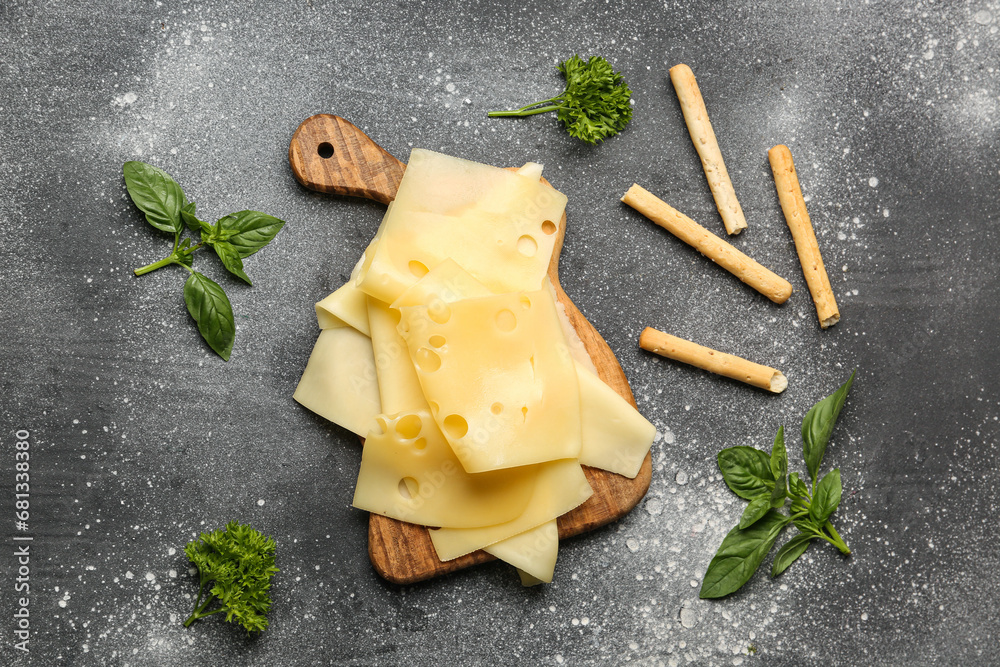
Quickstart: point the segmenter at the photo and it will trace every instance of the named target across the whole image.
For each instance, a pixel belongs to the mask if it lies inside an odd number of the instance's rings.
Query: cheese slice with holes
[[[464,299],[488,296],[493,293],[451,258],[443,261],[408,289],[392,304],[393,308],[424,305],[433,308],[437,302],[450,303]]]
[[[429,409],[418,380],[406,343],[399,334],[397,328],[401,313],[387,304],[367,296],[368,302],[367,306],[379,393],[383,412],[390,415],[402,412],[411,412]]]
[[[579,457],[581,464],[617,473],[630,478],[635,478],[653,442],[656,431],[655,427],[636,410],[634,406],[592,372],[578,363],[577,368],[580,390],[582,429],[582,445]]]
[[[400,334],[405,339],[430,410],[467,472],[481,472],[579,456],[581,441],[579,390],[575,366],[563,337],[551,290],[544,289],[533,292],[501,294],[458,301],[432,309],[426,306],[401,308]]]
[[[391,304],[410,286],[445,259],[452,258],[492,291],[498,293],[539,289],[549,264],[567,198],[537,178],[420,149],[414,149],[392,206],[386,213],[377,236],[379,241],[370,261],[365,264],[359,287],[368,294]]]
[[[531,578],[527,584],[522,576],[522,585],[534,585],[538,583],[547,583],[552,581],[558,553],[558,534],[557,521],[552,520],[530,530],[485,547],[484,551],[516,567],[520,572],[527,573]]]
[[[321,331],[293,396],[300,404],[323,417],[361,436],[367,434],[375,422],[375,417],[381,410],[373,350],[370,338],[351,327],[344,326]]]
[[[590,497],[592,490],[578,462],[573,459],[566,459],[541,466],[533,494],[523,514],[510,522],[479,528],[458,529],[444,528],[428,531],[440,561],[448,561],[520,534],[553,520],[577,507]]]
[[[353,503],[355,507],[403,521],[424,525],[464,528],[490,525],[510,521],[523,514],[530,499],[543,466],[533,466],[486,473],[470,474],[465,472],[427,411],[405,413],[391,417],[380,415],[377,419],[378,426],[367,435]]]

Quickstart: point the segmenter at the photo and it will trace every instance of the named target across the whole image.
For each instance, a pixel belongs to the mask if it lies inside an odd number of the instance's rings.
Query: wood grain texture
[[[297,180],[306,187],[322,192],[364,197],[387,203],[394,199],[405,165],[376,144],[357,127],[337,116],[318,115],[305,120],[296,131],[289,150],[290,164]],[[369,528],[369,553],[373,566],[382,577],[397,584],[410,584],[495,559],[481,550],[447,562],[438,559],[426,528],[371,513]],[[589,531],[617,520],[633,509],[645,495],[651,481],[651,455],[647,453],[636,479],[584,466],[584,472],[594,492],[586,502],[558,519],[559,537],[563,539]],[[559,282],[558,263],[566,228],[565,214],[560,221],[548,274],[558,298],[591,357],[601,378],[631,403],[635,403],[627,378],[609,346],[564,292]],[[321,157],[318,148],[323,142],[334,146],[334,156],[327,158]]]

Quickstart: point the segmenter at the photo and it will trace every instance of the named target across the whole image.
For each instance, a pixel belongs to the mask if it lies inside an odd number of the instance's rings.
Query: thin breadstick
[[[700,158],[713,197],[728,234],[732,235],[739,234],[747,225],[744,214],[737,198],[708,115],[704,101],[692,70],[686,64],[678,64],[669,70],[671,80],[675,88],[690,136]]]
[[[778,370],[752,362],[734,355],[714,350],[652,328],[647,327],[640,336],[640,347],[645,350],[681,362],[776,393],[782,393],[787,387],[787,378]]]
[[[667,204],[637,184],[633,184],[621,200],[701,253],[774,302],[780,304],[785,302],[793,292],[790,283],[761,265],[731,245]]]
[[[821,255],[817,240],[803,198],[790,150],[784,145],[778,145],[769,150],[768,154],[774,177],[780,204],[789,228],[792,234],[805,279],[815,304],[821,327],[825,329],[837,323],[841,317]]]

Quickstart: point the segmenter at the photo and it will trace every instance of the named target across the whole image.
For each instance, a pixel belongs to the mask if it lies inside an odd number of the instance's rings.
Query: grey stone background
[[[4,543],[0,558],[0,663],[15,665],[689,665],[987,665],[996,663],[998,572],[998,271],[997,194],[1000,177],[1000,5],[995,0],[851,2],[341,2],[55,2],[7,0],[0,5],[0,299],[0,482]],[[295,183],[287,164],[288,141],[299,122],[319,111],[344,115],[401,160],[414,145],[502,166],[541,161],[551,182],[569,196],[569,225],[561,267],[563,286],[619,356],[642,411],[659,429],[648,498],[623,521],[563,544],[554,584],[524,591],[509,567],[495,563],[402,589],[378,579],[366,558],[366,515],[349,507],[361,451],[354,437],[301,409],[290,397],[317,332],[311,305],[343,282],[381,219],[379,204],[310,193]],[[739,443],[768,447],[779,423],[788,427],[793,469],[802,469],[798,424],[807,409],[856,369],[859,375],[825,459],[842,472],[846,494],[835,521],[855,554],[846,560],[828,545],[816,546],[777,581],[760,572],[741,592],[719,602],[696,599],[710,557],[743,508],[716,473],[716,451]],[[237,343],[228,364],[203,345],[182,303],[183,271],[175,267],[135,279],[130,270],[166,255],[170,241],[147,225],[126,196],[120,166],[132,158],[152,162],[172,173],[206,217],[256,207],[289,222],[274,243],[246,262],[253,288],[229,279],[211,257],[198,255],[195,265],[226,287],[238,317]],[[777,307],[617,201],[637,181],[719,234],[723,231],[666,73],[678,61],[695,69],[750,228],[733,243],[792,282],[797,292]],[[270,630],[255,639],[215,617],[182,629],[196,587],[181,549],[189,538],[235,518],[276,536],[279,552]],[[634,121],[622,135],[592,148],[566,136],[553,117],[486,119],[485,112],[548,97],[562,89],[555,63],[576,53],[604,55],[623,71],[634,92]],[[774,191],[765,151],[779,142],[790,145],[844,319],[821,332]],[[783,369],[791,385],[777,397],[639,351],[637,334],[647,325]],[[14,432],[31,431],[31,524],[30,654],[14,651]]]

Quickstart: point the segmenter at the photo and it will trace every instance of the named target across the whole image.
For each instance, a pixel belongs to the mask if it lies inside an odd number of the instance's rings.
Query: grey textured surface
[[[996,197],[1000,180],[1000,5],[996,2],[508,2],[132,2],[60,3],[6,0],[0,8],[0,269],[7,285],[1,300],[0,479],[5,540],[0,561],[0,663],[16,665],[600,664],[715,665],[995,664],[998,612],[998,304]],[[380,581],[366,559],[366,515],[349,508],[360,451],[353,436],[305,412],[290,397],[316,334],[312,304],[343,282],[377,225],[383,209],[374,203],[312,194],[298,186],[287,167],[287,144],[298,122],[319,111],[346,116],[401,160],[416,145],[502,166],[541,161],[551,182],[569,196],[569,227],[560,271],[565,289],[618,354],[643,413],[658,426],[652,485],[645,503],[619,523],[564,544],[553,585],[524,591],[508,567],[495,563],[405,589]],[[696,587],[716,547],[743,507],[716,474],[715,453],[736,443],[767,447],[781,422],[793,433],[808,408],[856,368],[859,377],[826,458],[842,472],[846,494],[836,520],[855,555],[844,560],[830,546],[815,547],[777,581],[760,573],[739,593],[722,601],[698,601]],[[179,268],[134,279],[130,269],[163,257],[170,243],[144,222],[125,195],[120,165],[130,159],[149,160],[173,174],[207,217],[253,207],[289,221],[273,245],[246,262],[253,289],[229,280],[207,255],[195,261],[229,290],[239,321],[236,348],[227,365],[203,345],[183,306]],[[722,229],[666,73],[679,61],[694,68],[750,227],[734,244],[794,283],[788,304],[776,307],[617,201],[636,181],[720,234]],[[234,518],[255,523],[280,543],[270,630],[254,640],[215,618],[182,629],[195,588],[181,549],[194,534]],[[552,117],[487,120],[484,112],[547,97],[561,89],[554,63],[574,53],[606,55],[625,74],[635,96],[635,120],[624,134],[592,149],[566,136]],[[791,146],[844,319],[832,330],[820,331],[774,191],[765,151],[778,142]],[[779,367],[791,384],[777,397],[640,352],[637,334],[647,325]],[[30,654],[14,651],[13,445],[17,428],[31,431]],[[792,437],[792,466],[801,470],[799,438]]]

